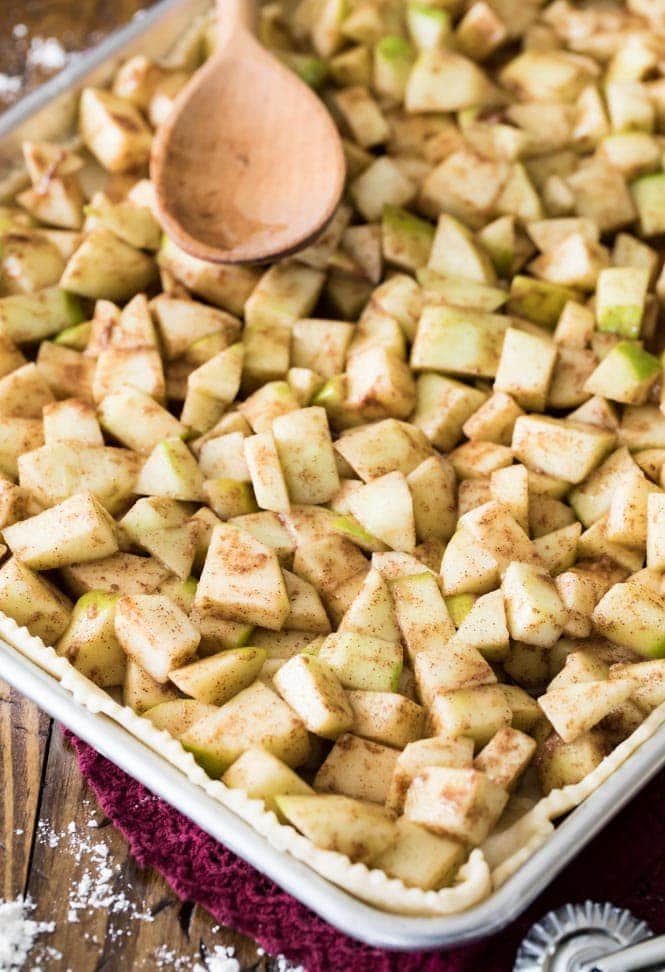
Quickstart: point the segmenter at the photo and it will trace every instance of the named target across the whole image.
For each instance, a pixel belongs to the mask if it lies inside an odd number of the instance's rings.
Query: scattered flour
[[[238,962],[234,957],[234,951],[233,947],[216,946],[214,952],[206,956],[204,965],[197,963],[191,972],[240,972],[240,966]]]
[[[31,41],[27,56],[27,65],[32,68],[39,68],[49,71],[55,71],[64,67],[67,61],[67,53],[59,41],[53,37],[44,38],[34,37]]]
[[[295,966],[291,965],[284,955],[279,954],[274,960],[277,968],[277,972],[307,972],[303,966]],[[265,955],[265,951],[259,947],[257,950],[258,955],[261,956]]]
[[[37,938],[41,935],[54,932],[55,922],[38,922],[28,917],[34,906],[30,900],[18,897],[15,901],[0,901],[0,972],[16,972],[23,968],[30,954],[35,947]],[[45,958],[59,959],[63,956],[55,949],[43,947],[37,961],[41,961]],[[38,968],[33,964],[32,969]]]
[[[45,819],[38,822],[37,831],[38,842],[73,858],[76,863],[83,865],[82,873],[63,892],[67,897],[67,921],[72,924],[85,922],[85,916],[103,909],[110,917],[107,930],[107,938],[116,942],[127,930],[114,925],[113,916],[121,914],[126,918],[139,922],[153,922],[155,916],[138,908],[122,889],[116,890],[120,875],[120,865],[113,863],[110,847],[95,833],[99,822],[91,815],[83,830],[72,820],[62,832],[55,831]],[[63,957],[57,950],[36,940],[41,936],[55,931],[55,922],[39,922],[28,917],[34,906],[31,901],[20,898],[12,902],[0,902],[0,972],[27,972],[26,962],[30,956],[29,972],[46,972]],[[169,972],[241,972],[233,947],[217,946],[205,955],[180,955],[165,944],[158,947],[146,962],[144,967],[163,969]],[[305,972],[303,966],[292,966],[282,954],[274,959],[275,972]],[[96,937],[84,932],[83,939],[97,943]],[[212,933],[220,931],[220,925],[213,925]],[[258,955],[265,955],[264,950],[259,948]]]
[[[22,85],[22,79],[18,76],[14,76],[0,72],[0,97],[5,97],[9,98],[15,96],[20,92]]]

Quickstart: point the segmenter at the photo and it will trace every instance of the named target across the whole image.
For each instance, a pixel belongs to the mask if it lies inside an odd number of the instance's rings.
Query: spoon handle
[[[253,35],[256,31],[256,0],[218,0],[217,9],[219,27],[223,38],[227,37],[238,29],[244,29]]]

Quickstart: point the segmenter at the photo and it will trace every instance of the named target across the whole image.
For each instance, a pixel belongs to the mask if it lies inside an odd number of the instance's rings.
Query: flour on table
[[[31,41],[27,56],[27,62],[30,68],[40,68],[47,71],[54,71],[62,69],[67,61],[67,53],[58,40],[53,37],[44,38],[34,37]]]
[[[69,886],[63,889],[67,904],[67,923],[84,924],[86,916],[102,909],[108,915],[107,938],[112,942],[133,931],[114,924],[114,915],[123,915],[123,922],[151,922],[155,920],[151,912],[141,910],[123,890],[120,864],[114,863],[111,849],[97,831],[98,822],[92,814],[82,828],[72,821],[62,830],[56,830],[45,820],[38,820],[36,837],[39,843],[69,856],[83,868]],[[49,972],[53,967],[49,962],[61,959],[61,954],[47,945],[34,945],[38,936],[55,930],[55,922],[36,922],[28,917],[34,907],[31,902],[19,900],[15,902],[0,903],[0,972],[27,972],[26,960],[32,949],[29,972]],[[178,955],[177,951],[164,944],[158,947],[146,961],[145,967],[163,969],[172,972],[240,972],[241,966],[235,956],[235,948],[218,945],[204,955]],[[292,966],[282,954],[273,959],[275,972],[305,972],[303,966]],[[82,937],[97,944],[96,937],[84,932]],[[213,933],[220,931],[220,925],[212,927]],[[260,956],[266,953],[261,949],[257,949]],[[12,933],[18,944],[14,947]]]
[[[20,92],[22,85],[22,77],[10,75],[0,72],[0,97],[12,97]]]
[[[25,965],[29,957],[37,945],[37,940],[40,936],[51,933],[55,928],[55,922],[39,922],[28,917],[34,909],[34,905],[30,900],[20,897],[13,901],[4,901],[0,899],[0,972],[19,972]],[[37,972],[40,967],[39,963],[46,959],[61,959],[61,955],[56,949],[39,945],[38,954],[33,954],[32,967],[33,972]]]

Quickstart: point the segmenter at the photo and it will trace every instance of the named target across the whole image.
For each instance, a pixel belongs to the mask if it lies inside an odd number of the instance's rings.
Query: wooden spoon
[[[216,52],[194,76],[180,94],[168,121],[157,131],[150,164],[160,218],[167,234],[182,248],[197,258],[224,263],[262,262],[285,256],[312,241],[325,227],[335,211],[343,190],[345,171],[343,152],[338,132],[322,101],[289,69],[269,54],[251,34],[255,0],[219,0],[220,39]]]

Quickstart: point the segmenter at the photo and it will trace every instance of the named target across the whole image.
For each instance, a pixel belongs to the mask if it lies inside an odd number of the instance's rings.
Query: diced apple
[[[54,645],[67,627],[72,611],[72,605],[68,598],[46,579],[41,577],[13,556],[0,567],[0,609],[14,619],[19,626],[27,628],[31,634],[41,638],[46,645]]]
[[[663,634],[665,619],[665,600],[642,585],[627,583],[619,583],[610,588],[597,604],[593,614],[593,621],[598,632],[616,643],[632,648],[642,656],[657,658],[665,655],[665,638]]]
[[[144,716],[151,721],[156,728],[167,731],[178,740],[195,722],[213,713],[214,707],[192,699],[171,699],[173,700],[160,702],[143,712]],[[128,700],[127,704],[131,704]]]
[[[625,404],[641,405],[645,402],[654,383],[662,372],[660,360],[648,352],[636,341],[619,341],[603,359],[587,379],[584,387],[586,391]]]
[[[122,696],[123,704],[140,715],[162,704],[175,702],[179,698],[175,689],[170,683],[162,683],[156,680],[136,662],[128,657]]]
[[[483,684],[446,692],[437,693],[431,701],[429,714],[431,722],[436,734],[446,736],[470,736],[478,747],[485,745],[503,726],[510,725],[512,718],[512,711],[499,686]]]
[[[151,284],[157,272],[153,259],[130,245],[106,229],[101,227],[90,232],[68,261],[59,284],[66,290],[84,297],[123,301],[144,290]]]
[[[417,370],[442,371],[481,377],[494,377],[498,369],[503,341],[509,323],[507,318],[486,312],[442,306],[438,307],[431,306],[425,308],[419,322],[411,356],[411,366]]]
[[[318,653],[318,658],[330,667],[345,688],[373,691],[396,691],[402,670],[402,649],[399,643],[389,642],[382,639],[350,632],[340,632],[327,636]]]
[[[442,737],[432,737],[409,743],[399,755],[397,759],[386,803],[387,807],[398,813],[403,811],[404,801],[411,782],[428,766],[438,766],[456,768],[472,768],[474,743],[472,739],[460,736],[456,738]]]
[[[302,722],[278,695],[260,681],[256,681],[227,702],[212,715],[194,724],[181,738],[182,745],[193,754],[209,775],[219,777],[246,750],[258,746],[268,751],[291,767],[299,766],[306,760],[309,752],[309,742],[307,732]]]
[[[156,595],[123,595],[117,602],[115,613],[115,633],[126,654],[144,669],[153,678],[162,684],[167,682],[170,672],[192,659],[201,637],[185,614],[166,596]]]
[[[250,685],[257,677],[266,659],[265,649],[246,647],[228,650],[201,660],[194,661],[169,673],[169,678],[184,694],[192,697],[200,702],[218,706],[222,705],[239,692]]]
[[[454,644],[476,649],[489,661],[499,661],[507,654],[509,646],[509,638],[502,592],[497,590],[478,597],[469,612],[461,622],[454,638]]]
[[[68,627],[56,645],[57,652],[65,657],[83,674],[102,688],[123,684],[127,660],[126,656],[115,634],[114,617],[117,595],[98,591],[89,591],[76,602]]]
[[[535,335],[509,327],[506,332],[494,386],[496,390],[509,394],[522,407],[531,411],[540,411],[544,410],[557,356],[556,346],[551,342]]]
[[[291,500],[297,503],[324,503],[331,499],[339,488],[339,480],[325,411],[318,406],[280,416],[273,421],[273,432],[280,462]]]
[[[565,742],[570,743],[591,729],[605,717],[629,698],[633,687],[630,680],[617,679],[594,682],[582,682],[551,690],[539,698],[538,702],[557,733]]]
[[[370,862],[395,840],[396,826],[391,815],[384,808],[346,797],[335,795],[318,795],[310,796],[280,795],[275,798],[280,813],[317,846],[344,854],[352,860]]]
[[[274,677],[273,682],[278,692],[300,717],[309,731],[326,738],[335,738],[352,727],[353,713],[345,692],[337,678],[329,668],[314,656],[298,655],[285,662]]]
[[[400,635],[397,625],[390,591],[384,579],[377,570],[370,570],[365,577],[357,595],[339,623],[339,631],[355,632],[394,642],[399,641]]]
[[[80,126],[83,139],[87,146],[105,168],[112,172],[123,172],[140,167],[147,162],[151,144],[151,133],[138,110],[127,101],[108,92],[93,88],[85,88],[81,96],[80,107]]]
[[[375,866],[382,869],[390,877],[399,879],[408,887],[418,887],[424,890],[435,890],[451,884],[458,869],[465,859],[465,852],[463,846],[455,840],[433,834],[424,827],[418,825],[402,817],[397,822],[397,836],[395,842],[382,853],[374,862]]]
[[[508,627],[512,638],[539,647],[547,648],[553,646],[560,636],[567,618],[567,614],[553,581],[545,571],[529,564],[514,562],[509,565],[503,578],[503,589]]]
[[[458,839],[467,844],[476,845],[482,843],[500,816],[508,799],[507,791],[493,783],[487,774],[475,770],[438,767],[427,767],[414,779],[407,793],[404,809],[405,815],[410,821],[420,824],[436,833]]]
[[[279,815],[276,798],[280,796],[311,795],[313,791],[290,767],[269,752],[256,746],[243,752],[227,770],[222,778],[223,783],[230,788],[243,789],[250,799],[259,799],[264,801],[266,807]]]
[[[398,750],[347,733],[339,737],[317,773],[314,782],[315,789],[322,792],[331,792],[384,805],[398,754]]]
[[[416,544],[415,525],[413,503],[406,479],[401,472],[395,471],[378,478],[365,485],[350,496],[348,502],[350,510],[366,530],[383,541],[395,550],[413,551]]]
[[[515,788],[536,751],[536,742],[526,734],[510,727],[501,728],[474,759],[474,768],[486,774],[498,786],[509,792]]]
[[[193,456],[181,438],[167,438],[156,445],[146,460],[136,481],[136,493],[152,496],[165,496],[175,499],[187,501],[196,501],[202,499],[203,476]]]
[[[353,716],[353,721],[350,730],[356,735],[372,741],[401,749],[422,735],[425,714],[423,708],[401,694],[393,693],[352,690],[346,694]]]
[[[246,532],[227,524],[221,524],[214,527],[196,595],[196,606],[201,612],[218,611],[230,621],[259,625],[277,630],[283,626],[289,611],[288,596],[276,553]]]
[[[603,733],[598,730],[593,730],[578,737],[572,742],[566,743],[556,734],[551,734],[538,751],[535,762],[540,784],[544,793],[580,782],[601,763],[609,751],[609,746]]]
[[[515,423],[512,445],[516,457],[530,468],[575,484],[582,482],[609,452],[614,444],[615,436],[607,430],[562,419],[531,415],[519,417]]]
[[[48,510],[5,528],[3,532],[4,539],[18,559],[33,569],[46,570],[88,560],[96,560],[114,554],[118,549],[115,527],[112,519],[91,493],[81,493]]]

